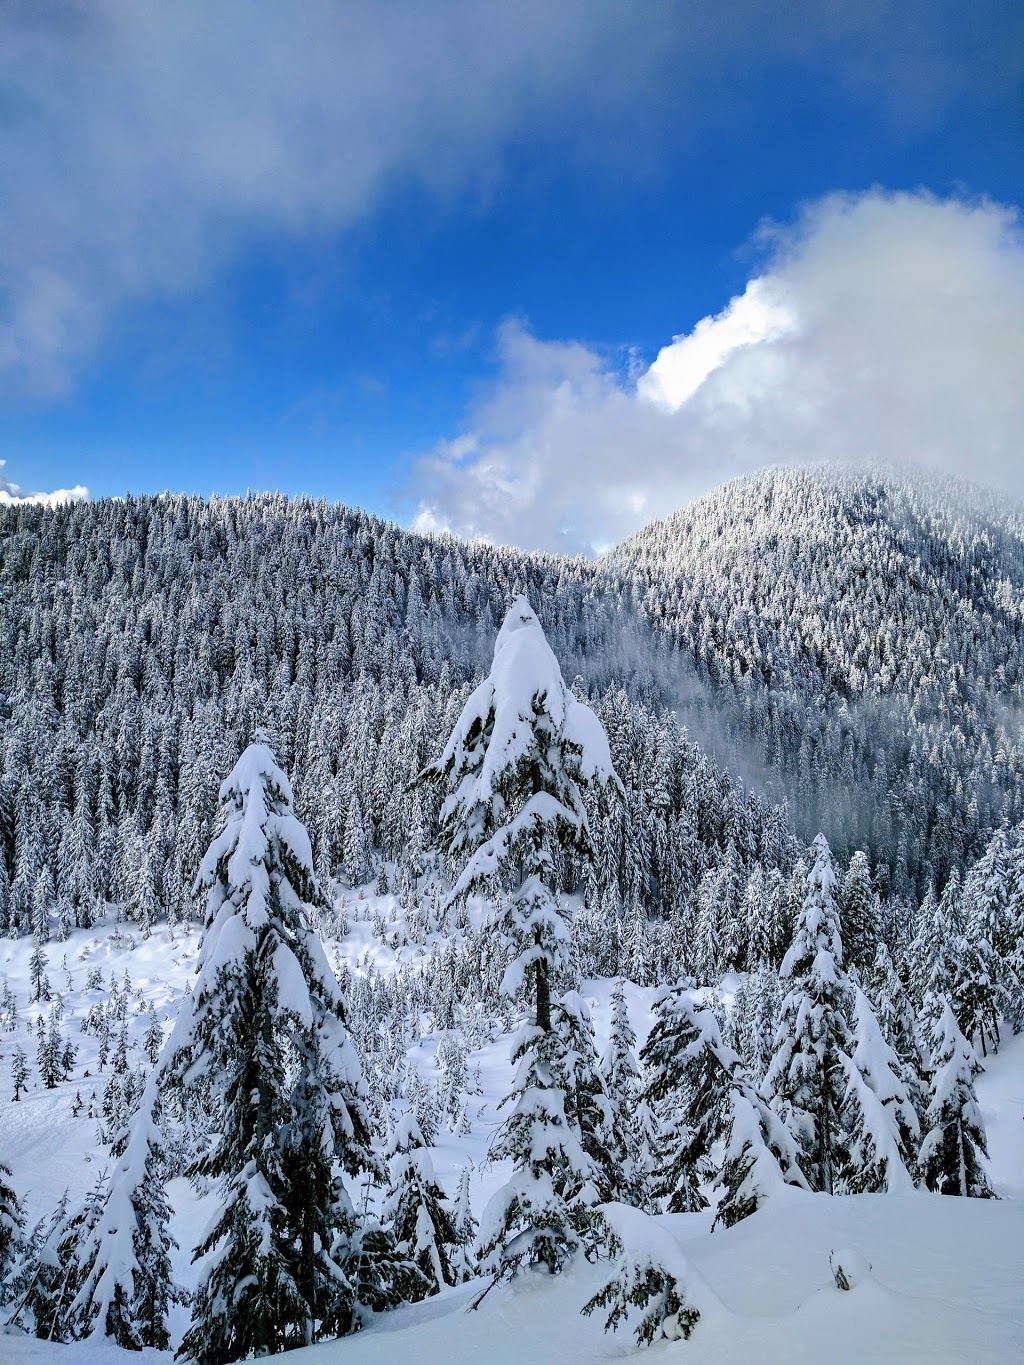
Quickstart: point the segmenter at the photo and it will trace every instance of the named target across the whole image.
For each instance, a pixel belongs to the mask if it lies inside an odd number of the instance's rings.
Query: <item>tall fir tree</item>
[[[982,1159],[987,1155],[986,1134],[973,1083],[976,1060],[973,1050],[961,1033],[950,1005],[947,1001],[941,1015],[939,1033],[934,1046],[932,1089],[918,1161],[919,1178],[926,1187],[941,1194],[969,1197],[990,1198],[993,1194]]]
[[[471,694],[439,759],[425,770],[420,779],[441,782],[448,792],[441,807],[440,845],[451,860],[465,862],[452,893],[452,900],[473,892],[500,894],[500,916],[494,928],[507,944],[509,958],[503,987],[512,994],[529,981],[537,1027],[546,1032],[551,1026],[552,977],[565,962],[570,939],[559,902],[559,868],[569,854],[587,860],[593,851],[581,787],[621,786],[611,763],[607,737],[592,710],[570,693],[536,615],[523,596],[511,605],[497,637],[491,671]]]
[[[844,1102],[844,1122],[848,1135],[844,1172],[844,1186],[850,1193],[879,1192],[907,1192],[913,1188],[912,1175],[921,1134],[905,1065],[885,1041],[866,995],[858,989],[854,990],[855,1048],[846,1066],[847,1086]]]
[[[424,1295],[436,1293],[458,1281],[453,1262],[462,1241],[455,1223],[454,1210],[437,1181],[423,1135],[413,1115],[406,1112],[395,1121],[387,1146],[389,1184],[382,1214],[392,1229],[400,1252],[416,1265],[422,1276]]]
[[[716,1174],[714,1184],[719,1196],[714,1226],[730,1227],[757,1211],[770,1197],[786,1185],[808,1191],[808,1185],[800,1165],[801,1155],[797,1139],[751,1083],[736,1070],[726,1102],[722,1123],[724,1137],[721,1169]]]
[[[717,1020],[710,1010],[695,1006],[685,985],[663,989],[655,1004],[655,1021],[641,1055],[647,1079],[646,1095],[659,1120],[651,1193],[671,1213],[698,1211],[709,1203],[701,1187],[713,1177],[712,1150],[725,1117],[724,1104],[731,1085],[731,1069],[739,1063],[737,1055],[723,1045]]]
[[[608,1101],[607,1153],[618,1173],[623,1201],[645,1210],[648,1202],[648,1182],[651,1154],[645,1139],[645,1115],[640,1111],[647,1108],[640,1065],[636,1052],[636,1036],[630,1020],[623,979],[619,976],[612,991],[609,1039],[600,1066]]]
[[[490,673],[469,696],[440,757],[418,779],[442,784],[447,793],[441,807],[440,842],[450,861],[464,864],[452,890],[451,901],[476,891],[491,895],[497,907],[493,926],[507,953],[501,990],[512,997],[529,991],[533,1021],[521,1030],[512,1055],[517,1067],[511,1113],[494,1143],[493,1154],[513,1160],[514,1176],[492,1199],[481,1227],[481,1257],[496,1277],[515,1274],[524,1260],[557,1272],[580,1244],[580,1207],[595,1200],[600,1168],[584,1148],[578,1123],[580,1095],[565,1094],[570,1060],[564,1038],[552,1027],[552,986],[568,962],[569,933],[559,901],[560,879],[570,859],[584,866],[594,852],[582,789],[620,788],[604,731],[592,710],[569,691],[540,624],[525,597],[517,597],[498,632]]]
[[[294,815],[291,786],[260,736],[241,756],[221,788],[219,830],[199,868],[196,889],[206,897],[206,928],[190,1018],[183,1037],[171,1036],[172,1069],[186,1087],[202,1082],[217,1107],[214,1145],[197,1165],[197,1172],[218,1181],[220,1210],[194,1254],[206,1257],[204,1276],[195,1297],[193,1323],[179,1352],[203,1365],[221,1365],[249,1352],[271,1353],[313,1341],[319,1323],[348,1331],[359,1324],[360,1304],[345,1270],[358,1225],[341,1173],[375,1170],[361,1068],[346,1028],[344,1002],[309,917],[321,900],[307,831]]]
[[[821,833],[813,843],[814,861],[808,877],[808,893],[797,921],[793,942],[783,961],[780,975],[789,988],[783,1001],[775,1054],[765,1080],[766,1091],[801,1142],[804,1172],[814,1189],[833,1193],[844,1154],[845,1136],[842,1113],[847,1077],[846,1065],[852,1050],[849,1016],[852,1004],[851,987],[843,971],[843,951],[836,900],[836,881],[829,845]]]

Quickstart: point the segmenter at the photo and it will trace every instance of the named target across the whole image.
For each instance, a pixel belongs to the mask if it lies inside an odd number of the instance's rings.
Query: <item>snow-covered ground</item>
[[[657,1220],[678,1241],[692,1273],[691,1292],[702,1316],[691,1341],[652,1347],[651,1360],[664,1356],[702,1362],[1008,1362],[1024,1359],[1024,1045],[1024,1036],[1009,1039],[976,1083],[989,1137],[992,1179],[1000,1201],[959,1200],[929,1195],[830,1198],[790,1192],[732,1230],[710,1233],[707,1214]],[[167,1030],[196,966],[198,931],[160,929],[144,941],[111,923],[46,946],[50,984],[64,999],[64,1030],[79,1049],[71,1079],[47,1091],[35,1077],[36,1017],[49,1006],[28,1005],[30,941],[0,940],[0,982],[6,975],[17,996],[20,1018],[14,1033],[0,1028],[0,1159],[10,1166],[31,1223],[51,1210],[65,1189],[73,1201],[84,1195],[107,1160],[87,1105],[100,1103],[110,1068],[97,1075],[97,1038],[80,1032],[81,1021],[115,976],[125,993],[131,1063],[139,1063],[151,1003]],[[528,1276],[494,1289],[475,1312],[465,1311],[477,1288],[467,1285],[380,1318],[358,1336],[295,1353],[297,1365],[399,1362],[557,1365],[624,1358],[636,1350],[628,1325],[606,1337],[600,1311],[585,1319],[578,1310],[607,1277],[607,1267],[582,1264],[557,1280]],[[508,1037],[499,1037],[470,1055],[469,1070],[479,1069],[479,1094],[473,1096],[471,1134],[459,1137],[442,1128],[433,1155],[437,1175],[453,1195],[466,1163],[473,1163],[472,1191],[477,1213],[504,1176],[484,1158],[511,1074]],[[395,951],[371,932],[374,911],[391,912],[393,900],[349,899],[350,932],[339,943],[327,942],[328,956],[362,973],[370,962],[384,974],[425,950],[412,943]],[[124,1354],[102,1339],[60,1348],[30,1338],[2,1336],[0,1365],[66,1360],[69,1365],[114,1365]],[[195,1278],[189,1252],[206,1218],[202,1204],[182,1179],[170,1186],[180,1250],[174,1268],[182,1284]],[[873,1267],[869,1278],[847,1293],[836,1288],[829,1265],[830,1251],[851,1247]],[[583,993],[591,1008],[600,1047],[608,1035],[611,982],[585,982]],[[32,1086],[17,1104],[10,1103],[10,1061],[19,1042],[32,1063]],[[646,1037],[653,991],[630,987],[627,996],[639,1043]],[[410,1049],[410,1062],[431,1077],[437,1037],[427,1034]],[[99,966],[104,988],[86,990],[87,975]],[[179,1335],[185,1324],[180,1309],[172,1324]],[[170,1355],[147,1351],[144,1355],[169,1363]]]

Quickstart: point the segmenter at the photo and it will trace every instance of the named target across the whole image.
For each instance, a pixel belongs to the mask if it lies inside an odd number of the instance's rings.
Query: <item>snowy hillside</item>
[[[177,1352],[195,1365],[310,1348],[315,1359],[478,1358],[493,1333],[505,1358],[610,1359],[643,1348],[732,1361],[755,1349],[771,1359],[1017,1359],[1024,1108],[1024,828],[1018,731],[1021,535],[1012,516],[996,528],[979,505],[949,514],[937,492],[781,475],[726,490],[669,535],[651,530],[599,569],[419,540],[337,508],[259,500],[206,506],[178,498],[22,516],[3,548],[16,639],[0,736],[0,1301],[11,1352],[32,1360],[46,1340],[104,1362],[113,1350]],[[769,772],[761,792],[722,770],[682,727],[679,688],[693,684],[691,714],[728,747],[758,733]],[[676,576],[672,547],[687,533],[709,578]],[[778,499],[790,492],[800,532],[787,528]],[[791,783],[795,809],[766,795]],[[763,539],[770,580],[755,569]]]
[[[702,1322],[691,1342],[660,1348],[664,1355],[702,1362],[822,1362],[988,1362],[1011,1365],[1024,1351],[1024,1090],[1023,1036],[1011,1040],[977,1080],[999,1201],[957,1200],[921,1193],[910,1197],[791,1195],[732,1228],[709,1233],[711,1214],[666,1215],[658,1221],[680,1242],[699,1289]],[[89,971],[100,968],[105,982],[131,980],[127,1012],[130,1062],[140,1064],[150,1003],[167,1029],[195,970],[199,935],[193,929],[132,941],[112,923],[51,947],[52,980],[61,983],[67,1034],[80,1050],[71,1077],[51,1091],[34,1085],[17,1105],[0,1101],[0,1155],[11,1167],[31,1222],[46,1215],[66,1189],[73,1201],[83,1197],[109,1158],[87,1106],[99,1110],[111,1068],[96,1072],[97,1039],[80,1028],[100,994],[84,987]],[[474,1282],[378,1318],[364,1333],[295,1354],[296,1365],[344,1365],[349,1361],[391,1365],[411,1358],[428,1365],[518,1364],[525,1359],[569,1365],[633,1355],[629,1333],[603,1334],[599,1312],[585,1319],[578,1311],[607,1276],[607,1266],[582,1264],[557,1283],[537,1276],[496,1288],[474,1314],[465,1310],[479,1287]],[[510,1035],[504,1034],[469,1052],[467,1069],[474,1082],[471,1133],[459,1135],[442,1128],[431,1151],[436,1171],[450,1194],[456,1195],[461,1168],[472,1162],[472,1196],[478,1212],[504,1176],[503,1168],[485,1165],[498,1104],[510,1085]],[[329,958],[356,973],[392,974],[423,952],[416,944],[393,951],[374,932],[374,919],[402,932],[395,899],[365,892],[338,901],[352,927],[342,941],[326,940]],[[26,1337],[4,1337],[2,1361],[120,1365],[127,1357],[103,1339],[60,1348]],[[185,1180],[171,1183],[176,1212],[171,1228],[183,1248],[194,1240],[206,1216]],[[848,1293],[837,1291],[829,1264],[831,1251],[851,1248],[872,1264],[871,1278]],[[0,979],[27,982],[31,941],[0,940]],[[436,1051],[443,1032],[427,1032],[408,1051],[408,1060],[427,1081],[437,1081]],[[27,1046],[38,1010],[22,1002],[19,1031],[0,1033],[0,1072],[5,1084],[16,1037]],[[608,1038],[610,981],[584,983],[601,1048]],[[630,1016],[641,1042],[649,1029],[652,990],[629,991]],[[194,1284],[196,1271],[185,1251],[173,1258],[180,1282]],[[173,1317],[179,1336],[185,1320],[179,1309]],[[76,1094],[87,1107],[73,1115]]]

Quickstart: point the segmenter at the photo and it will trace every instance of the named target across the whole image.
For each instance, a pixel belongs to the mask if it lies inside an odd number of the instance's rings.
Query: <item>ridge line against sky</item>
[[[1024,256],[1017,204],[1024,202],[1024,8],[1004,0],[964,7],[941,0],[868,0],[857,8],[798,0],[781,7],[745,0],[716,11],[681,0],[653,0],[642,18],[610,0],[527,0],[510,10],[477,0],[439,0],[436,6],[312,0],[297,14],[225,0],[171,7],[148,0],[76,6],[14,3],[0,15],[0,149],[7,191],[0,221],[0,505],[24,497],[16,486],[84,493],[274,489],[333,497],[403,521],[537,548],[592,552],[734,474],[776,463],[919,463],[1022,491]]]

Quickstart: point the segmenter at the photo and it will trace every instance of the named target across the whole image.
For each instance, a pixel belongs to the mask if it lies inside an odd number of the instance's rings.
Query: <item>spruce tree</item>
[[[76,1294],[68,1310],[69,1335],[79,1339],[98,1329],[124,1349],[137,1350],[147,1347],[167,1350],[170,1340],[165,1317],[171,1303],[182,1299],[182,1293],[172,1284],[170,1251],[178,1246],[168,1231],[170,1207],[165,1188],[165,1160],[160,1130],[153,1124],[142,1139],[137,1128],[130,1152],[126,1152],[130,1136],[125,1132],[114,1148],[120,1160],[102,1195],[101,1217],[88,1222],[76,1238],[71,1254],[75,1263]],[[141,1154],[141,1168],[133,1167]]]
[[[420,780],[440,781],[448,791],[441,808],[440,844],[450,860],[465,861],[452,893],[452,900],[475,891],[500,896],[501,913],[493,928],[508,945],[508,962],[503,989],[512,994],[529,981],[538,1028],[550,1030],[552,975],[565,961],[570,939],[558,900],[558,867],[568,853],[586,860],[593,851],[581,787],[620,786],[612,767],[607,739],[593,711],[569,692],[537,618],[524,597],[515,599],[498,634],[490,674],[472,692],[439,759],[425,770]]]
[[[571,991],[563,994],[552,1009],[553,1028],[560,1040],[556,1081],[563,1093],[566,1119],[575,1132],[596,1173],[593,1185],[592,1202],[604,1202],[621,1196],[622,1174],[610,1151],[611,1107],[599,1063],[593,1027],[588,1008],[578,992]]]
[[[869,863],[865,852],[859,849],[853,855],[837,898],[841,933],[846,963],[863,974],[872,966],[879,938],[879,909],[872,885]]]
[[[601,1210],[605,1228],[603,1240],[615,1262],[613,1276],[580,1310],[587,1315],[600,1308],[609,1309],[604,1330],[616,1330],[634,1308],[641,1311],[634,1333],[637,1345],[643,1347],[662,1339],[673,1341],[690,1338],[700,1318],[700,1311],[691,1301],[687,1286],[691,1273],[672,1235],[641,1211],[612,1203]]]
[[[799,1144],[786,1126],[749,1081],[736,1071],[727,1097],[723,1116],[724,1146],[721,1170],[715,1176],[714,1185],[719,1194],[714,1226],[730,1227],[757,1211],[774,1193],[786,1186],[807,1190],[808,1185],[801,1168]]]
[[[853,1049],[848,1018],[852,1002],[850,985],[842,971],[843,952],[836,901],[836,881],[827,840],[819,833],[813,844],[814,862],[808,877],[808,894],[797,921],[793,942],[781,966],[783,984],[789,983],[776,1038],[776,1051],[765,1080],[766,1091],[801,1142],[804,1172],[813,1188],[833,1194],[845,1144],[842,1109],[847,1079],[846,1064]]]
[[[460,1177],[458,1193],[454,1203],[453,1218],[458,1241],[452,1263],[457,1272],[458,1281],[469,1279],[476,1273],[477,1267],[474,1249],[478,1227],[478,1222],[472,1211],[470,1167],[463,1167]]]
[[[710,1010],[695,1007],[684,984],[662,990],[655,1004],[655,1022],[640,1056],[648,1079],[646,1095],[660,1121],[650,1186],[652,1197],[663,1202],[665,1211],[673,1213],[697,1211],[708,1206],[701,1188],[714,1174],[711,1150],[724,1122],[724,1102],[731,1085],[731,1071],[740,1060],[723,1045],[718,1024]]]
[[[520,1030],[513,1049],[513,1061],[517,1068],[513,1089],[502,1103],[514,1105],[490,1147],[491,1159],[511,1161],[514,1173],[489,1201],[481,1218],[478,1251],[480,1266],[496,1280],[515,1275],[524,1263],[544,1267],[550,1274],[558,1273],[583,1243],[581,1220],[589,1233],[587,1214],[597,1201],[598,1168],[585,1151],[565,1112],[564,1047],[557,1032],[526,1023]]]
[[[423,771],[419,780],[441,783],[447,792],[440,811],[440,843],[449,860],[463,864],[450,897],[451,903],[475,891],[492,896],[496,907],[491,926],[507,952],[502,991],[512,997],[528,990],[534,1022],[520,1030],[512,1055],[517,1068],[509,1115],[492,1146],[492,1155],[512,1159],[512,1180],[491,1199],[481,1227],[481,1256],[496,1278],[514,1274],[525,1260],[558,1272],[580,1244],[581,1209],[595,1198],[600,1169],[583,1147],[579,1094],[566,1096],[567,1074],[573,1065],[564,1040],[552,1026],[552,982],[568,961],[569,934],[559,902],[560,869],[569,858],[585,864],[593,852],[582,788],[619,788],[605,734],[593,711],[569,692],[537,617],[523,596],[513,602],[498,633],[490,673],[471,693],[438,760]]]
[[[629,1016],[622,977],[616,980],[611,999],[611,1024],[608,1044],[601,1060],[600,1067],[608,1102],[607,1143],[608,1158],[618,1172],[623,1202],[645,1209],[648,1201],[647,1185],[649,1153],[644,1151],[642,1106],[646,1107],[641,1070],[635,1049],[636,1039]]]
[[[907,1192],[914,1187],[909,1173],[914,1167],[921,1132],[904,1065],[885,1041],[866,996],[857,988],[854,1005],[856,1046],[846,1065],[847,1087],[844,1102],[844,1123],[848,1136],[843,1172],[845,1189],[850,1193],[883,1192]]]
[[[24,1211],[12,1185],[8,1183],[12,1177],[11,1169],[4,1162],[0,1161],[0,1293],[2,1291],[16,1253],[22,1241],[25,1222]]]
[[[198,1173],[219,1181],[220,1211],[194,1254],[207,1256],[205,1275],[196,1294],[193,1321],[180,1352],[202,1365],[222,1365],[251,1351],[267,1354],[312,1341],[318,1324],[330,1320],[341,1332],[357,1326],[360,1308],[345,1266],[358,1230],[353,1206],[335,1167],[337,1163],[351,1175],[374,1168],[361,1070],[346,1029],[344,1003],[309,918],[320,899],[307,832],[294,815],[290,784],[260,737],[245,751],[222,786],[220,828],[201,865],[196,884],[206,901],[206,926],[198,979],[184,1036],[171,1036],[172,1069],[186,1087],[201,1081],[217,1107],[215,1144],[196,1166]]]
[[[434,1293],[457,1282],[453,1259],[461,1240],[455,1225],[453,1209],[436,1179],[432,1163],[414,1115],[404,1114],[395,1123],[387,1148],[389,1184],[383,1208],[384,1219],[390,1224],[401,1254],[416,1264],[422,1275],[424,1293]]]
[[[22,1091],[27,1089],[28,1071],[28,1066],[26,1054],[19,1044],[15,1049],[12,1056],[11,1071],[11,1081],[13,1090],[12,1101],[20,1101]]]
[[[933,1053],[932,1091],[918,1161],[919,1177],[926,1187],[941,1194],[969,1197],[990,1198],[993,1194],[981,1157],[987,1156],[986,1135],[973,1084],[976,1059],[973,1050],[960,1031],[948,1001],[942,1011],[939,1034]]]

